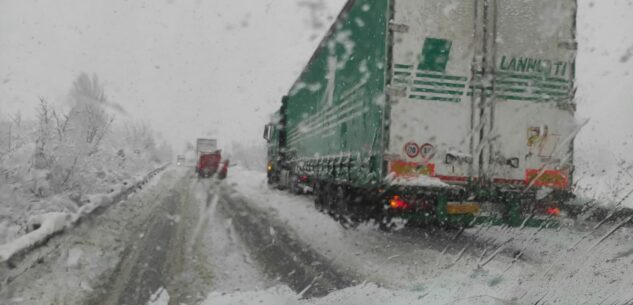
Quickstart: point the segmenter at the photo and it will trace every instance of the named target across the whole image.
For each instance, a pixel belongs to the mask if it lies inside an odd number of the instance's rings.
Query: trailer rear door
[[[469,175],[473,175],[472,160],[478,157],[471,154],[473,139],[472,129],[478,118],[473,118],[473,100],[467,94],[475,45],[474,36],[475,12],[474,1],[453,1],[449,2],[442,0],[393,0],[393,14],[390,26],[391,35],[392,55],[389,74],[388,89],[390,107],[386,158],[389,172],[396,175],[407,176],[417,176],[421,175],[434,176],[450,182],[465,182]],[[445,162],[449,156],[455,159]]]
[[[491,51],[486,54],[486,59],[495,65],[486,71],[488,79],[492,79],[491,88],[487,88],[486,103],[490,108],[490,118],[485,119],[491,123],[486,141],[489,145],[486,168],[486,175],[496,183],[511,183],[564,188],[569,187],[572,158],[572,143],[575,130],[573,101],[575,46],[574,33],[576,5],[574,0],[551,1],[547,0],[522,0],[504,1],[489,1],[487,24],[493,37],[486,37]]]

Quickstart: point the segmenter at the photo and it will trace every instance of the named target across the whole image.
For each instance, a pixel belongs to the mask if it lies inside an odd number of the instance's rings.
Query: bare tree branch
[[[69,121],[70,117],[69,115],[65,114],[64,113],[60,119],[60,117],[54,109],[52,112],[53,117],[55,120],[56,125],[56,129],[59,141],[61,142],[65,139],[64,138]]]

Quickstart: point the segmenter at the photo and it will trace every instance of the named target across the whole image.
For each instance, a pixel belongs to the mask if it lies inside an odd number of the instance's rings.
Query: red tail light
[[[560,214],[560,209],[555,207],[551,207],[546,209],[546,214],[554,216],[559,216]]]
[[[394,195],[390,201],[389,204],[391,208],[396,209],[407,209],[410,207],[408,203],[401,199],[399,195]]]
[[[299,180],[302,182],[307,182],[308,178],[308,176],[304,175],[303,175],[299,177]]]

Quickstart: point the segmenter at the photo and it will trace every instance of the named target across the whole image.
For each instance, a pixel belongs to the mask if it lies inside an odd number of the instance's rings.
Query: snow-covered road
[[[204,263],[199,263],[200,258],[207,256],[199,251],[199,247],[193,247],[195,225],[200,220],[199,213],[201,205],[194,196],[192,180],[185,170],[179,169],[179,178],[168,188],[164,189],[164,195],[155,204],[137,237],[131,240],[115,273],[110,277],[108,285],[101,296],[95,298],[94,305],[103,305],[118,304],[124,305],[147,304],[155,293],[162,291],[178,304],[192,304],[200,301],[210,285],[210,272]]]
[[[438,304],[597,304],[605,300],[609,303],[624,304],[633,294],[627,287],[633,285],[633,245],[631,228],[619,228],[613,223],[594,230],[580,226],[541,230],[530,228],[476,227],[462,232],[429,228],[402,228],[393,232],[384,232],[371,224],[363,224],[353,229],[346,229],[331,217],[315,210],[310,196],[297,196],[268,188],[263,174],[232,167],[227,180],[196,179],[189,167],[170,167],[134,196],[73,228],[32,253],[16,266],[4,266],[0,293],[0,304],[141,304]]]
[[[439,230],[431,228],[406,228],[390,233],[383,232],[373,225],[364,224],[353,230],[344,228],[330,217],[314,210],[312,196],[295,196],[282,191],[272,190],[266,185],[265,174],[236,169],[229,178],[231,193],[259,209],[268,218],[285,224],[287,230],[296,234],[297,238],[331,261],[335,268],[353,274],[363,281],[375,283],[402,297],[404,303],[414,292],[420,299],[415,304],[540,304],[547,303],[570,304],[598,304],[602,302],[627,305],[633,294],[627,287],[633,286],[633,228],[619,227],[620,223],[608,223],[594,229],[595,223],[571,223],[558,229],[514,228],[495,226],[479,226],[462,232]],[[346,293],[352,295],[366,288],[362,285],[338,292],[339,296]]]
[[[232,192],[223,192],[228,195],[223,197],[221,210],[226,216],[231,218],[233,226],[258,262],[262,271],[269,277],[280,281],[288,285],[296,292],[305,297],[315,297],[327,295],[328,293],[360,283],[357,276],[348,270],[335,267],[334,261],[335,257],[321,255],[300,239],[283,223],[272,217],[266,212],[248,203],[237,196],[231,196]]]

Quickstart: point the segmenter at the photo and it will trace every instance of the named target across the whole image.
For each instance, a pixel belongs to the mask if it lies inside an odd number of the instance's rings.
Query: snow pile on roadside
[[[276,286],[263,290],[226,293],[220,292],[212,292],[201,305],[248,305],[252,304],[271,305],[299,305],[306,304],[319,305],[323,304],[356,305],[412,304],[416,301],[424,297],[424,293],[404,291],[394,291],[380,287],[374,284],[365,284],[336,291],[322,298],[304,299],[299,295],[286,286]]]
[[[130,187],[134,187],[150,177],[144,178],[136,178],[134,183],[127,186],[127,188],[119,187],[115,189],[109,194],[100,194],[88,195],[85,204],[71,212],[52,212],[31,216],[27,222],[27,230],[29,232],[10,241],[0,245],[0,262],[6,261],[19,252],[32,247],[53,235],[62,231],[74,225],[85,216],[90,214],[100,207],[108,206],[114,203],[115,197],[121,195]]]
[[[335,291],[321,298],[304,299],[286,286],[276,286],[263,290],[226,293],[212,292],[201,305],[248,305],[252,304],[269,305],[329,305],[333,304],[344,305],[402,305],[406,304],[427,305],[443,304],[468,305],[509,304],[509,301],[500,299],[484,294],[456,299],[448,295],[431,297],[426,289],[410,290],[393,290],[371,283],[368,283]]]
[[[298,304],[298,297],[291,289],[286,286],[276,286],[264,290],[248,291],[243,291],[245,292],[238,291],[230,293],[220,292],[214,292],[210,293],[202,304],[203,305],[249,305],[253,304],[270,305],[284,305]]]
[[[103,292],[110,287],[110,279],[118,272],[126,250],[145,235],[146,225],[156,216],[152,213],[156,208],[159,201],[167,197],[172,189],[185,174],[184,169],[173,167],[169,167],[153,178],[140,190],[121,204],[115,204],[100,212],[99,217],[93,217],[52,239],[43,246],[12,262],[13,267],[0,270],[1,279],[12,279],[5,282],[0,290],[0,304],[14,305],[37,304],[95,304],[95,297],[102,301]],[[166,299],[167,295],[163,293],[162,298],[158,297],[154,301],[158,302]]]
[[[78,216],[87,214],[100,206],[106,205],[112,202],[112,198],[130,186],[140,181],[139,177],[158,167],[158,163],[143,161],[139,161],[139,166],[132,168],[119,168],[115,165],[109,163],[101,164],[97,167],[111,168],[107,170],[86,171],[81,175],[89,175],[94,174],[94,179],[85,179],[80,187],[71,189],[57,193],[52,191],[49,182],[50,175],[45,171],[16,168],[8,174],[9,178],[6,184],[0,183],[0,228],[2,232],[0,236],[0,244],[4,244],[27,232],[28,219],[33,216],[51,213],[64,213]],[[32,152],[23,152],[23,154],[32,154]],[[10,164],[11,158],[5,159]]]
[[[30,247],[51,235],[62,230],[70,224],[71,219],[70,215],[66,213],[55,212],[34,216],[29,219],[30,228],[36,227],[37,229],[25,235],[23,235],[9,243],[0,245],[0,262],[6,261],[16,253],[22,250]]]
[[[168,305],[169,303],[170,297],[166,289],[165,289],[161,287],[150,296],[150,299],[147,305]]]

